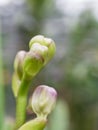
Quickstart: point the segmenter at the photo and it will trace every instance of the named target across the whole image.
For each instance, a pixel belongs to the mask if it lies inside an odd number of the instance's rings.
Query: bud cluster
[[[55,51],[55,46],[54,41],[49,38],[45,38],[45,37],[41,35],[38,35],[34,37],[30,40],[29,47],[30,48],[28,52],[24,51],[23,50],[18,52],[15,58],[14,65],[14,72],[12,84],[15,97],[16,95],[16,98],[19,90],[19,85],[21,82],[24,76],[25,76],[26,80],[31,80],[42,68],[44,66],[51,60],[54,55]]]

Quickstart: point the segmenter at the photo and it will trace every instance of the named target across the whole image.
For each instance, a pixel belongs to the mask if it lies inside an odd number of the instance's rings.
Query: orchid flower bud
[[[16,72],[20,80],[22,78],[23,74],[23,61],[26,54],[26,52],[22,50],[23,51],[19,51],[16,56],[15,58],[14,65],[15,72]]]
[[[51,87],[49,87],[45,85],[41,85],[37,87],[34,92],[32,98],[32,106],[33,110],[37,115],[39,117],[45,117],[46,118],[51,111],[52,111],[55,106],[57,95],[57,93],[55,89]]]
[[[55,49],[55,44],[53,40],[49,38],[45,38],[45,37],[41,35],[38,35],[34,37],[30,40],[29,45],[30,49],[32,49],[33,44],[38,43],[43,46],[46,46],[48,50],[47,57],[45,60],[46,60],[45,64],[50,60],[51,60],[54,55],[56,48]]]
[[[37,42],[37,43],[41,43],[39,44],[44,45],[44,36],[40,35],[36,35],[38,36],[35,36],[31,39],[29,43],[29,45],[30,49],[32,45]]]
[[[44,46],[45,45],[41,45],[38,43],[34,43],[31,48],[30,51],[31,51],[37,54],[37,55],[41,55],[39,56],[43,57],[44,62],[43,65],[45,65],[47,61],[48,56],[49,58],[48,51],[48,47]]]
[[[23,69],[24,73],[26,74],[28,78],[31,78],[35,76],[39,71],[42,67],[44,62],[44,60],[42,56],[38,54],[33,52],[34,51],[29,51],[26,55],[25,60],[24,58]]]

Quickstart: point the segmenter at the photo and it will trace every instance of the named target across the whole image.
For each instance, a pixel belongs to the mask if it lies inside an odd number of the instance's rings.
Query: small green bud
[[[42,56],[33,52],[34,51],[31,51],[27,53],[24,60],[23,66],[23,70],[25,74],[26,74],[28,78],[31,78],[35,76],[39,71],[42,67],[44,62],[44,60]]]
[[[53,41],[54,40],[52,40],[48,38],[43,37],[45,36],[37,35],[39,36],[34,36],[36,37],[32,38],[29,44],[30,48],[30,50],[26,55],[24,59],[23,67],[23,71],[27,76],[28,77],[31,79],[33,77],[39,72],[42,67],[46,65],[53,56],[55,52],[55,45]]]
[[[37,87],[33,94],[32,99],[32,106],[33,110],[37,115],[39,117],[47,117],[48,115],[53,109],[55,105],[57,96],[57,93],[55,89],[51,87],[49,87],[45,85],[41,85]]]
[[[44,36],[40,35],[38,35],[34,37],[30,40],[29,45],[30,49],[31,47],[34,43],[41,43],[39,44],[44,45]]]
[[[19,77],[19,79],[21,79],[23,75],[23,61],[26,54],[26,52],[22,50],[23,51],[19,51],[16,56],[15,59],[14,63],[14,67],[15,71]]]
[[[47,120],[43,118],[36,118],[33,120],[29,121],[19,128],[18,130],[44,130],[45,126],[46,126]]]
[[[47,56],[46,63],[50,60],[51,60],[54,55],[56,48],[55,49],[55,44],[53,40],[49,38],[45,38],[45,37],[41,35],[38,35],[34,37],[30,40],[29,45],[30,49],[31,49],[33,44],[35,43],[39,43],[39,44],[47,47],[48,48],[48,52]]]
[[[48,47],[44,46],[45,45],[41,45],[38,43],[34,43],[31,48],[30,51],[31,51],[37,54],[38,55],[40,55],[42,57],[44,61],[43,66],[46,64],[49,56],[48,54],[49,52],[48,51]]]

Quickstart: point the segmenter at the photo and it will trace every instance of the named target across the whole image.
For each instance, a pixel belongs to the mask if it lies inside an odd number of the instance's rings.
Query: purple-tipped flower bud
[[[23,61],[26,54],[26,52],[22,50],[23,51],[19,51],[16,56],[15,58],[14,65],[15,72],[16,72],[20,80],[22,78],[23,72]]]
[[[39,117],[40,116],[47,117],[48,115],[53,109],[55,105],[57,96],[57,93],[55,89],[51,87],[49,87],[45,85],[41,85],[37,87],[33,94],[32,99],[32,107],[34,111],[37,115]]]

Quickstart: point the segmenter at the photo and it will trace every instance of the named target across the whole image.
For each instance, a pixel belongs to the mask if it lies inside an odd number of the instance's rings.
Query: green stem
[[[1,36],[2,38],[1,33],[1,23],[0,26],[0,130],[3,130],[4,120],[4,92],[3,79],[3,67],[2,54],[2,43],[1,39],[2,41]]]
[[[23,77],[20,87],[18,95],[16,99],[16,117],[15,130],[17,130],[25,121],[26,115],[26,111],[27,99],[29,88],[29,86],[31,82],[31,80],[26,80],[26,76],[23,76]]]

